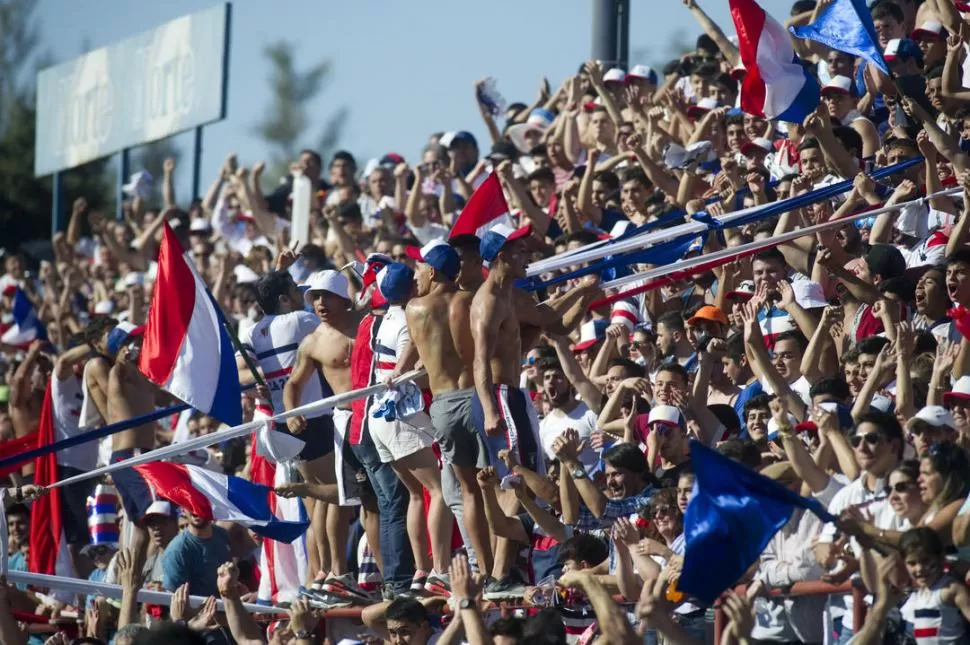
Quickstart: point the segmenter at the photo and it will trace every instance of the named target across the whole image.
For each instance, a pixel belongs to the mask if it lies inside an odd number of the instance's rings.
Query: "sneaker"
[[[424,591],[428,578],[428,574],[421,570],[417,570],[414,575],[411,583],[410,590],[415,593],[419,593]]]
[[[485,600],[494,601],[523,598],[527,587],[516,577],[507,575],[499,580],[493,580],[485,586],[483,597]]]
[[[322,591],[330,595],[348,599],[354,602],[373,602],[372,596],[357,584],[352,573],[336,576],[330,576],[322,583]]]
[[[451,597],[450,578],[449,574],[439,574],[432,572],[428,577],[425,585],[424,590],[434,596]]]

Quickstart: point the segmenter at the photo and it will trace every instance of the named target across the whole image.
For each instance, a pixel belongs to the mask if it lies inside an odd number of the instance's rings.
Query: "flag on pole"
[[[238,477],[218,473],[199,466],[162,462],[154,462],[134,466],[158,495],[190,511],[193,515],[212,520],[237,522],[248,527],[256,533],[271,539],[289,543],[301,537],[309,527],[309,521],[280,521],[271,511],[267,496],[271,491],[269,487],[253,483]]]
[[[807,25],[789,27],[790,32],[798,38],[812,40],[833,49],[859,57],[873,64],[888,76],[890,72],[878,43],[872,18],[864,0],[834,0],[820,12],[815,22]]]
[[[753,0],[730,0],[730,9],[739,39],[739,49],[746,72],[741,91],[741,107],[744,112],[767,118],[800,123],[820,104],[820,89],[818,83],[799,62],[792,45],[789,35],[781,25]]]
[[[268,539],[262,541],[259,585],[257,593],[259,603],[275,603],[292,602],[298,598],[299,589],[306,578],[308,558],[305,535],[289,543]],[[252,458],[251,477],[253,482],[273,489],[281,483],[290,481],[291,470],[284,465],[275,464],[262,455],[258,447],[258,433],[252,433]],[[277,496],[272,489],[267,492],[267,502],[272,513],[282,520],[307,523],[308,517],[303,501],[299,498],[288,499]],[[273,413],[270,402],[257,397],[254,420],[269,419]]]
[[[516,226],[509,216],[509,208],[504,196],[501,184],[496,173],[492,172],[474,192],[454,223],[449,234],[449,239],[454,239],[460,236],[469,235],[482,236],[490,223],[504,215],[509,219],[509,225],[513,230]]]
[[[826,522],[836,521],[817,500],[802,497],[774,481],[728,458],[696,441],[691,439],[690,451],[695,480],[693,495],[686,510],[684,520],[685,550],[682,572],[678,582],[679,589],[711,605],[729,587],[736,582],[758,558],[771,539],[787,522],[796,508],[808,509]]]
[[[31,509],[28,563],[29,570],[34,573],[71,577],[75,577],[73,564],[64,533],[63,522],[61,488],[53,488],[34,502]],[[50,383],[48,383],[41,409],[37,440],[40,445],[47,445],[54,442],[54,416]],[[34,485],[45,487],[57,481],[57,453],[51,453],[35,459]]]
[[[233,344],[226,330],[222,313],[200,277],[187,259],[174,233],[166,222],[158,259],[158,271],[139,361],[139,369],[150,380],[193,407],[210,415],[231,426],[242,423],[241,391]]]
[[[14,323],[10,328],[6,330],[0,338],[0,342],[17,347],[25,347],[35,340],[47,340],[46,328],[38,318],[32,302],[21,287],[10,285],[5,290],[5,294],[12,290],[12,315]]]

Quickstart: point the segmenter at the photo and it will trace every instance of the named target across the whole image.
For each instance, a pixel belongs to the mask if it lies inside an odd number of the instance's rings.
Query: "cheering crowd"
[[[395,644],[548,642],[713,643],[715,602],[678,583],[691,566],[717,568],[736,554],[690,552],[701,511],[691,453],[708,448],[821,505],[836,522],[798,508],[717,602],[726,617],[721,643],[970,643],[970,101],[970,6],[951,0],[878,0],[869,7],[875,41],[889,69],[807,39],[790,37],[804,71],[821,94],[799,122],[752,115],[744,46],[693,0],[682,1],[703,30],[695,49],[657,71],[639,63],[624,71],[591,61],[531,105],[503,102],[492,78],[474,87],[488,141],[463,130],[435,133],[413,159],[391,152],[363,164],[344,150],[327,159],[305,149],[291,168],[312,183],[309,240],[292,239],[293,178],[268,191],[257,160],[248,168],[230,153],[204,197],[178,202],[168,161],[155,205],[147,172],[133,175],[122,220],[111,219],[75,201],[67,230],[53,236],[54,262],[37,262],[7,247],[0,279],[0,456],[10,572],[26,572],[44,544],[30,534],[50,519],[36,514],[49,493],[34,484],[41,461],[4,469],[2,463],[49,417],[55,442],[137,418],[118,434],[57,451],[57,480],[225,429],[224,420],[194,410],[151,421],[141,418],[178,401],[138,370],[163,239],[176,239],[233,331],[244,422],[336,396],[335,406],[275,422],[270,434],[296,437],[299,455],[275,465],[282,475],[263,481],[265,455],[248,436],[185,452],[177,461],[271,486],[275,505],[298,501],[310,527],[289,552],[300,579],[285,589],[280,553],[240,523],[178,507],[132,467],[58,488],[67,560],[79,580],[121,585],[122,593],[79,593],[5,580],[0,587],[0,643],[310,643],[385,640]],[[796,0],[785,26],[811,26],[836,0]],[[647,240],[630,255],[586,253],[634,236]],[[347,628],[328,610],[360,608],[360,621]],[[287,607],[269,623],[244,602]],[[174,594],[162,604],[136,597],[142,588]],[[339,395],[377,385],[387,391],[354,400]],[[829,583],[828,591],[803,592],[800,583]],[[675,236],[690,222],[705,231]],[[211,597],[193,609],[188,596]]]

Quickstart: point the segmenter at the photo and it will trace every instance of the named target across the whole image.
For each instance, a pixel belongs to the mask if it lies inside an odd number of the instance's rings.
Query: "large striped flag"
[[[514,229],[518,227],[509,215],[509,208],[504,196],[503,189],[496,173],[492,172],[474,192],[455,221],[449,234],[449,240],[466,235],[474,235],[481,238],[494,220],[504,217],[503,221]]]
[[[64,534],[63,523],[61,489],[53,488],[33,503],[31,510],[28,563],[29,571],[36,573],[69,577],[75,577],[73,563]],[[51,389],[52,384],[48,383],[42,405],[37,436],[38,445],[48,445],[54,442],[54,418]],[[34,485],[47,486],[57,481],[57,453],[51,453],[35,459]]]
[[[289,544],[265,538],[262,542],[259,587],[257,593],[258,602],[268,604],[295,601],[298,597],[299,588],[307,577],[307,567],[308,559],[305,535]],[[290,481],[291,470],[284,466],[278,466],[264,456],[258,446],[258,433],[252,433],[252,451],[251,478],[253,482],[274,489],[281,484]],[[278,496],[272,490],[268,494],[268,503],[271,511],[282,520],[307,522],[308,518],[302,499],[296,497],[288,499]],[[254,420],[269,419],[273,413],[270,402],[257,397]]]
[[[210,415],[231,426],[239,425],[242,421],[241,392],[233,345],[224,324],[223,314],[208,291],[204,282],[187,259],[174,233],[166,222],[158,259],[158,271],[139,361],[139,370],[153,382],[193,407]]]
[[[264,537],[289,543],[301,537],[310,525],[308,521],[291,522],[279,520],[273,513],[268,502],[269,488],[238,477],[215,472],[200,466],[159,461],[133,466],[158,495],[187,510],[196,516],[212,520],[237,522]]]
[[[741,91],[741,109],[747,113],[772,119],[801,123],[820,103],[820,89],[817,81],[803,68],[794,52],[789,33],[754,0],[730,0],[730,9],[739,40],[739,50],[746,74]]]

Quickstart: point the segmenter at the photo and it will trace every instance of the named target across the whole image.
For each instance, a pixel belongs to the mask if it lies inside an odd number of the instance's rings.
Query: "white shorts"
[[[434,440],[429,417],[423,413],[418,413],[418,425],[396,420],[389,422],[382,418],[368,417],[368,429],[373,440],[379,456],[383,463],[396,461],[429,447],[433,444]],[[372,410],[368,410],[369,416]],[[428,423],[422,423],[426,419]]]

